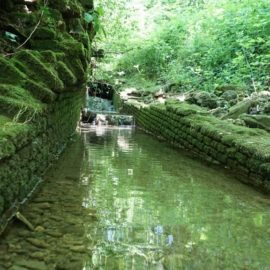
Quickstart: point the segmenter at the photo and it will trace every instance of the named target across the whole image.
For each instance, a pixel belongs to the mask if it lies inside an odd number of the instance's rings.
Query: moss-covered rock
[[[167,111],[175,113],[178,115],[183,116],[187,116],[193,114],[202,114],[206,115],[209,114],[206,110],[198,106],[193,104],[189,104],[185,102],[181,102],[174,100],[170,100],[166,102],[166,110],[169,110]],[[158,104],[157,106],[159,106]]]
[[[26,75],[17,68],[11,60],[0,56],[0,83],[14,83],[19,84],[22,80],[26,78]]]
[[[57,73],[53,68],[48,65],[47,65],[40,60],[41,56],[38,52],[33,52],[28,50],[24,50],[16,54],[14,58],[16,67],[29,76],[37,77],[36,78],[37,80],[43,83],[49,87],[51,89],[56,92],[62,92],[64,89],[64,85],[62,81],[60,79]]]
[[[26,113],[41,113],[43,108],[42,104],[37,101],[28,91],[20,87],[9,84],[0,84],[0,102],[1,106],[0,109],[0,113],[14,116],[16,113],[21,116]]]
[[[246,99],[238,103],[230,108],[228,114],[223,117],[223,119],[227,119],[231,118],[234,119],[238,118],[241,114],[248,113],[250,109],[254,102],[250,99]]]
[[[81,1],[73,0],[55,0],[49,2],[49,6],[54,9],[56,9],[60,11],[64,17],[68,17],[69,14],[69,17],[77,18],[81,17],[84,11],[84,10],[80,2]]]
[[[67,86],[71,86],[76,84],[77,83],[77,79],[70,69],[67,66],[64,62],[60,61],[58,63],[57,61],[56,69],[58,73],[60,78],[64,83]]]
[[[26,89],[38,100],[44,103],[51,103],[56,98],[56,94],[47,87],[41,82],[37,82],[33,80],[29,79],[27,80],[25,80],[23,84],[25,89]]]
[[[33,35],[33,39],[45,40],[48,39],[55,39],[56,37],[56,31],[53,29],[49,27],[41,27],[39,28],[35,31]]]
[[[270,130],[270,116],[268,115],[254,115],[242,114],[244,115],[240,115],[240,119],[242,119],[248,127],[253,128],[260,128],[265,130],[269,132]]]

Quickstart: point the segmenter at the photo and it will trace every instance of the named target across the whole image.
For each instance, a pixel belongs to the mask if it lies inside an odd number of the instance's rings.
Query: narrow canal
[[[270,269],[270,200],[259,193],[235,180],[228,172],[204,165],[184,153],[175,150],[165,143],[160,142],[141,132],[129,129],[109,129],[100,126],[90,132],[81,134],[70,146],[55,166],[49,170],[40,191],[21,212],[34,226],[36,231],[30,231],[23,223],[16,221],[9,228],[0,242],[0,269],[23,270],[27,269],[48,270],[54,269],[87,270],[93,269],[114,270],[139,270],[143,269],[168,270],[192,269],[197,270]]]

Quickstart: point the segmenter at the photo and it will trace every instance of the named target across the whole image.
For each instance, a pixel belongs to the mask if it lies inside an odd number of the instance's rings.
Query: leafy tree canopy
[[[108,0],[99,4],[104,8],[105,16],[101,19],[108,37],[99,34],[96,42],[98,47],[104,48],[107,55],[96,76],[101,78],[108,77],[115,78],[115,74],[125,74],[125,80],[132,80],[136,77],[141,81],[154,83],[175,83],[185,90],[194,89],[212,91],[216,86],[229,84],[238,86],[248,91],[268,90],[270,79],[270,6],[268,0],[223,0],[219,1],[209,0],[115,0]]]

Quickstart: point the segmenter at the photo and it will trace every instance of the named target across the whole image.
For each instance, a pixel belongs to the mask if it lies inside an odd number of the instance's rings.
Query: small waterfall
[[[131,115],[123,115],[116,111],[113,105],[111,91],[108,92],[108,86],[104,87],[100,84],[96,84],[92,84],[87,88],[86,95],[86,106],[82,109],[81,114],[81,118],[80,125],[81,127],[100,126],[112,126],[125,127],[129,126],[130,127],[134,126],[134,117]]]

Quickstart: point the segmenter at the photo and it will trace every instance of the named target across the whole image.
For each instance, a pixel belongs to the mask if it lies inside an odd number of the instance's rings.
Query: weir
[[[85,128],[97,125],[110,126],[135,126],[135,121],[133,115],[121,114],[113,104],[113,98],[115,94],[113,87],[105,83],[96,82],[90,84],[86,91],[86,97],[85,108],[82,109],[81,114],[80,128]]]

